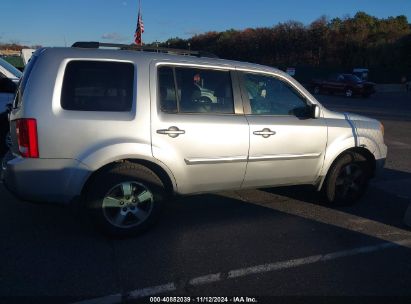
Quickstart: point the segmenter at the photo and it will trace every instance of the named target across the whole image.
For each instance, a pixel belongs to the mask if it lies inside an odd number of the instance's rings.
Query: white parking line
[[[411,239],[411,231],[386,224],[375,220],[369,219],[353,214],[348,213],[341,210],[332,209],[328,207],[295,199],[291,200],[282,199],[278,195],[261,190],[255,189],[253,190],[233,191],[229,191],[219,194],[224,197],[232,198],[278,211],[321,223],[344,229],[348,231],[360,233],[364,235],[379,239],[386,242],[398,243],[398,240]],[[411,248],[411,244],[403,245]]]
[[[411,245],[411,239],[405,239],[393,243],[385,242],[370,246],[360,247],[348,250],[334,252],[326,254],[321,254],[295,259],[259,265],[229,271],[224,276],[224,273],[215,273],[197,277],[187,280],[186,285],[197,286],[216,282],[228,279],[232,279],[257,274],[267,273],[320,262],[324,262],[346,257],[362,254],[380,251],[385,249],[403,246],[407,247]],[[84,301],[77,303],[86,304],[108,304],[121,303],[122,300],[133,300],[149,296],[153,296],[168,292],[176,291],[178,284],[173,282],[166,284],[134,290],[127,293],[121,296],[117,295],[113,295]]]
[[[221,274],[219,273],[215,274],[211,274],[199,277],[194,278],[189,281],[189,284],[194,286],[199,285],[208,284],[214,282],[220,281],[221,279]]]
[[[386,139],[388,140],[385,140],[387,145],[392,146],[396,146],[407,147],[407,148],[411,147],[411,145],[407,143],[399,142],[401,141],[390,140]]]
[[[122,301],[122,295],[120,294],[114,294],[116,295],[111,295],[93,299],[83,301],[79,302],[75,302],[78,304],[108,304],[121,303]]]
[[[128,294],[128,299],[147,297],[147,296],[151,296],[162,293],[174,291],[176,290],[176,285],[173,283],[169,283],[167,284],[161,285],[153,287],[143,288],[145,289],[139,289],[132,291]]]

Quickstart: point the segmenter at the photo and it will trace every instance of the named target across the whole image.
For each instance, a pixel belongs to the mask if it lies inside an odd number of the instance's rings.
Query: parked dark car
[[[374,83],[361,80],[358,76],[351,74],[333,74],[326,80],[316,79],[312,80],[310,86],[314,94],[327,93],[331,94],[335,93],[339,94],[343,94],[347,97],[352,97],[356,95],[364,97],[368,97],[375,92],[375,85]]]
[[[9,130],[9,123],[8,118],[9,108],[7,107],[0,112],[0,159],[5,154],[8,149],[6,142]]]
[[[9,131],[9,125],[8,116],[15,93],[17,87],[16,83],[0,74],[0,159],[4,155],[8,148],[6,143],[7,135]]]

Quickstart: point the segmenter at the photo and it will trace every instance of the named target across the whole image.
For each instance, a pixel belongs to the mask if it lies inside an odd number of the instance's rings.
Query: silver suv
[[[12,144],[11,151],[3,161],[2,178],[7,188],[21,198],[33,201],[66,203],[81,198],[100,227],[106,232],[116,235],[129,235],[145,230],[154,220],[161,204],[175,194],[183,195],[222,190],[286,185],[309,184],[321,190],[329,203],[350,203],[360,198],[366,188],[368,180],[384,166],[387,148],[383,140],[383,125],[376,120],[352,114],[329,111],[295,80],[279,70],[269,67],[208,57],[198,52],[157,49],[153,50],[127,46],[92,43],[76,43],[72,48],[44,48],[37,51],[24,72],[10,116]]]

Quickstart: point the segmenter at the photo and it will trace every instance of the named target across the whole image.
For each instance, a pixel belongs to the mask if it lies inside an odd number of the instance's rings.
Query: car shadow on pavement
[[[133,238],[116,240],[103,237],[93,228],[87,217],[76,209],[31,204],[15,200],[1,188],[2,206],[9,216],[0,223],[0,234],[2,241],[0,248],[2,261],[8,261],[2,265],[0,296],[14,295],[41,296],[47,295],[70,296],[80,300],[174,282],[181,284],[182,292],[189,294],[193,292],[186,284],[188,279],[218,272],[226,273],[233,269],[362,247],[382,243],[379,238],[302,216],[268,208],[243,199],[247,191],[235,191],[231,193],[195,195],[176,199],[165,206],[157,225],[142,235]],[[322,292],[311,289],[317,285],[317,271],[313,271],[313,286],[307,286],[307,279],[297,281],[302,277],[298,270],[291,284],[283,284],[282,274],[272,276],[278,282],[267,289],[267,294],[293,294]],[[390,284],[387,277],[383,291],[395,293],[407,291]],[[356,281],[345,282],[346,272],[340,278],[347,290],[356,290]],[[314,192],[303,190],[296,191],[301,199]],[[403,258],[397,258],[398,265],[389,269],[401,271]],[[257,189],[252,199],[258,200],[265,194]],[[285,204],[287,198],[276,200],[277,195],[272,203]],[[230,294],[238,294],[239,290],[235,288],[224,291]],[[207,295],[220,292],[218,288],[207,292]],[[410,250],[406,248],[399,252],[401,256]],[[326,287],[331,281],[327,279],[322,284]],[[363,274],[365,279],[368,273],[364,270]],[[376,293],[383,289],[375,287]],[[326,274],[328,268],[322,268]],[[282,188],[275,191],[286,191]],[[284,195],[289,192],[280,192]]]
[[[262,190],[281,197],[286,197],[297,200],[301,202],[309,203],[355,215],[360,217],[403,229],[408,229],[403,222],[405,212],[411,203],[411,173],[390,169],[384,169],[382,176],[375,180],[371,181],[367,191],[360,201],[356,202],[351,205],[343,206],[337,206],[327,205],[320,192],[318,192],[311,186],[295,186],[272,188]]]

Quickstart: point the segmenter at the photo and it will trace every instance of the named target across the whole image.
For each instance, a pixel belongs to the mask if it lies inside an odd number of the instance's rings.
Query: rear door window
[[[231,76],[229,71],[214,70],[201,68],[171,67],[164,66],[159,68],[159,91],[160,107],[163,112],[176,113],[209,113],[234,114],[234,101],[231,80]]]
[[[134,77],[134,66],[132,63],[116,62],[91,61],[72,61],[67,64],[64,76],[61,98],[61,105],[64,110],[85,111],[102,111],[127,112],[131,110],[132,106]]]

